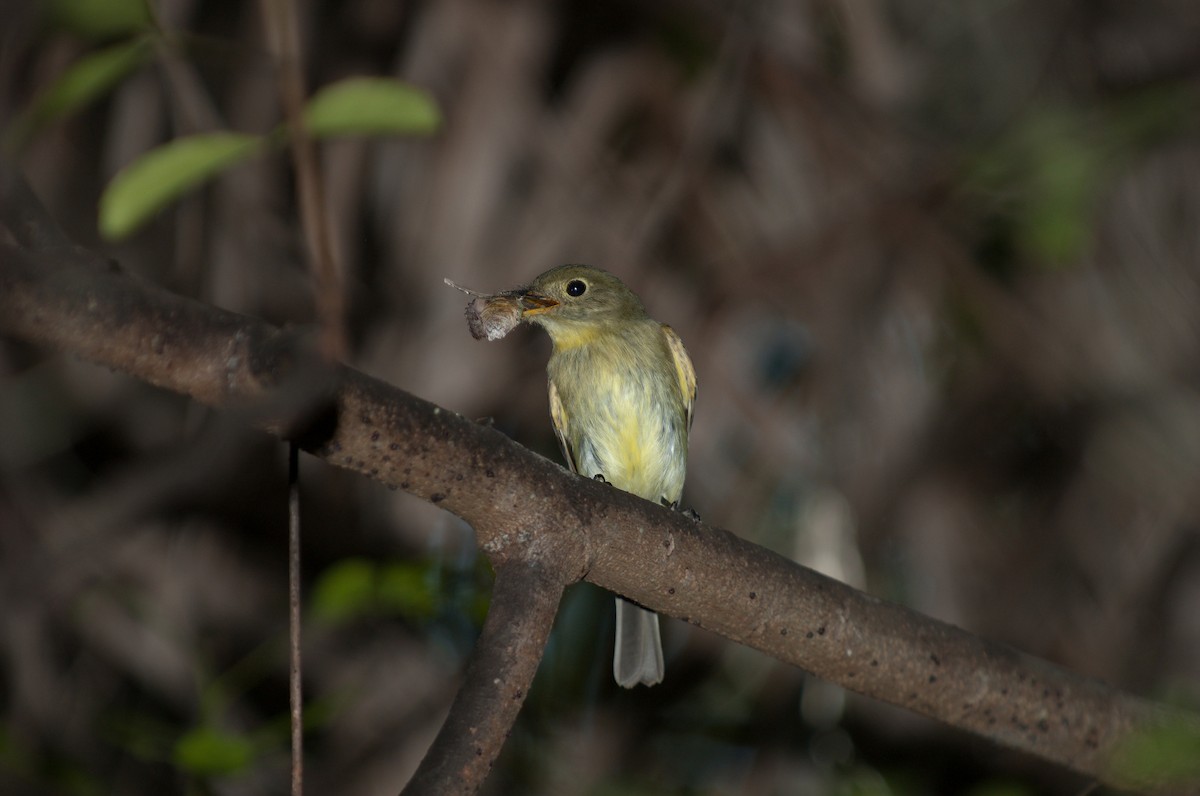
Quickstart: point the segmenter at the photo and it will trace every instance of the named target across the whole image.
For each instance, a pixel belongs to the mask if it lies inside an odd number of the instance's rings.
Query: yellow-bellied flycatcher
[[[553,351],[548,363],[549,399],[553,425],[570,469],[589,478],[600,476],[618,488],[656,502],[677,506],[683,489],[687,459],[688,437],[696,394],[696,372],[678,335],[669,327],[648,317],[639,298],[616,277],[595,267],[566,264],[539,275],[530,286],[501,294],[520,303],[520,319],[542,326],[552,339]],[[661,682],[664,666],[657,614],[617,597],[614,677],[622,687]]]

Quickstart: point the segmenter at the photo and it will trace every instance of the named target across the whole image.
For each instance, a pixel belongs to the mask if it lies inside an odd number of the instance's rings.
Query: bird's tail
[[[653,685],[662,681],[664,674],[664,662],[657,614],[617,596],[616,601],[616,635],[613,666],[615,679],[622,687],[631,688],[638,684]]]

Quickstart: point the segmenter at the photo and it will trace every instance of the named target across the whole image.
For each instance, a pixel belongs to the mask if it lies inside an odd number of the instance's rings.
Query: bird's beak
[[[559,305],[559,302],[547,296],[536,293],[528,289],[515,290],[511,295],[518,300],[522,311],[522,318],[543,313]]]

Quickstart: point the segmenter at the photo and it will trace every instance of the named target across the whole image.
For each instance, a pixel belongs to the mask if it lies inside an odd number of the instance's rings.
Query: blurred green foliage
[[[886,779],[873,769],[865,766],[858,766],[838,778],[834,790],[835,796],[896,796],[908,792],[903,790],[897,790],[890,786]]]
[[[218,174],[260,152],[265,140],[258,136],[227,132],[216,132],[195,135],[176,139],[148,152],[117,174],[102,195],[99,206],[99,227],[102,234],[110,240],[117,240],[130,234],[157,212],[190,190],[202,184]]]
[[[1180,718],[1165,721],[1162,725],[1131,734],[1113,755],[1112,769],[1120,779],[1133,782],[1154,780],[1174,783],[1182,789],[1200,789],[1200,728]]]
[[[151,217],[186,193],[234,166],[265,151],[271,143],[281,144],[287,141],[286,127],[281,127],[275,136],[259,136],[223,131],[199,134],[176,139],[146,152],[116,175],[101,197],[99,212],[99,231],[110,240],[119,240],[133,233]],[[305,109],[306,124],[315,139],[350,135],[423,134],[435,131],[440,120],[436,106],[424,93],[397,81],[371,78],[345,80],[325,88],[314,96]]]
[[[345,560],[327,569],[316,582],[311,598],[311,610],[313,617],[319,621],[334,624],[369,613],[376,607],[378,594],[377,581],[377,566],[368,560],[358,558]]]
[[[52,18],[57,25],[91,40],[100,40],[134,33],[146,29],[151,23],[150,9],[147,0],[50,0]]]
[[[379,566],[377,585],[378,604],[386,613],[393,613],[411,619],[424,619],[432,616],[440,609],[441,597],[430,575],[430,569],[417,564],[403,562]]]
[[[1052,267],[1076,262],[1093,237],[1097,203],[1106,193],[1107,186],[1139,152],[1157,143],[1162,137],[1196,125],[1198,104],[1196,92],[1187,86],[1143,91],[1109,104],[1080,107],[1063,104],[1035,108],[1018,119],[997,141],[981,150],[968,165],[963,185],[1009,223],[1003,225],[1013,237],[1013,255]]]
[[[316,621],[330,625],[344,624],[364,617],[399,617],[411,622],[429,622],[445,612],[468,617],[475,625],[480,624],[486,614],[489,593],[483,572],[477,568],[473,574],[448,576],[438,561],[399,561],[379,563],[361,558],[350,558],[329,567],[315,582],[311,602],[311,613]],[[481,565],[487,560],[479,558]]]
[[[4,151],[19,153],[39,130],[78,112],[115,89],[128,76],[155,56],[155,41],[172,50],[175,46],[164,34],[151,33],[148,7],[140,0],[55,0],[52,17],[65,27],[92,39],[133,34],[125,41],[83,56],[36,96],[32,104],[4,131]],[[101,234],[109,240],[122,240],[178,198],[249,158],[286,143],[290,134],[283,124],[271,136],[224,131],[206,132],[180,137],[149,150],[123,168],[109,184],[101,198],[98,223]],[[430,135],[441,126],[441,114],[432,99],[419,89],[391,78],[359,77],[337,81],[314,93],[303,110],[306,131],[317,140],[345,136]]]
[[[153,52],[149,40],[142,36],[86,55],[74,64],[60,77],[42,91],[6,134],[6,149],[20,150],[38,130],[70,114],[80,111],[90,103],[104,96],[137,68],[148,61]]]
[[[1038,262],[1057,264],[1073,261],[1089,240],[1095,199],[1104,180],[1109,178],[1112,164],[1101,132],[1087,114],[1062,108],[1054,108],[1032,113],[993,147],[981,153],[969,172],[967,185],[997,204],[998,210],[1011,219],[1013,234],[1020,253]]]
[[[200,726],[186,733],[175,745],[173,756],[174,763],[186,772],[198,777],[226,776],[233,775],[245,770],[255,758],[255,745],[243,735],[210,726]]]
[[[365,135],[428,135],[434,133],[441,124],[440,114],[436,105],[427,94],[411,86],[389,79],[368,77],[342,80],[322,88],[311,97],[304,111],[305,125],[310,135],[316,138]]]

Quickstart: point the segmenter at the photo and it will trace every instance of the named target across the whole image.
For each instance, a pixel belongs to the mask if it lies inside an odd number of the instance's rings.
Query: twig
[[[291,440],[288,444],[288,486],[289,490],[288,509],[289,524],[288,531],[289,652],[289,694],[291,745],[291,792],[293,796],[299,796],[303,791],[303,702],[301,636],[301,551],[299,489],[299,446]]]
[[[303,120],[306,92],[300,49],[300,38],[293,0],[260,0],[269,46],[277,65],[281,99],[290,134],[290,145],[303,227],[314,277],[314,296],[321,333],[321,351],[330,361],[342,361],[346,354],[344,285],[335,251],[315,144],[308,133]]]
[[[314,301],[321,331],[322,353],[328,361],[341,361],[346,355],[343,286],[335,255],[315,146],[305,127],[303,114],[306,92],[302,67],[300,39],[294,0],[262,0],[262,12],[270,49],[276,60],[282,105],[290,133],[290,146],[298,191],[302,222],[314,278]],[[299,524],[298,485],[293,479],[289,489],[289,572],[291,663],[290,675],[292,758],[292,796],[302,796],[302,695],[300,649]],[[296,477],[297,444],[290,442],[289,449],[291,476]]]
[[[519,559],[498,566],[488,615],[466,670],[464,681],[440,731],[418,769],[403,791],[404,796],[440,796],[444,794],[472,794],[479,790],[497,758],[524,701],[543,654],[563,590],[563,583],[540,567]]]

